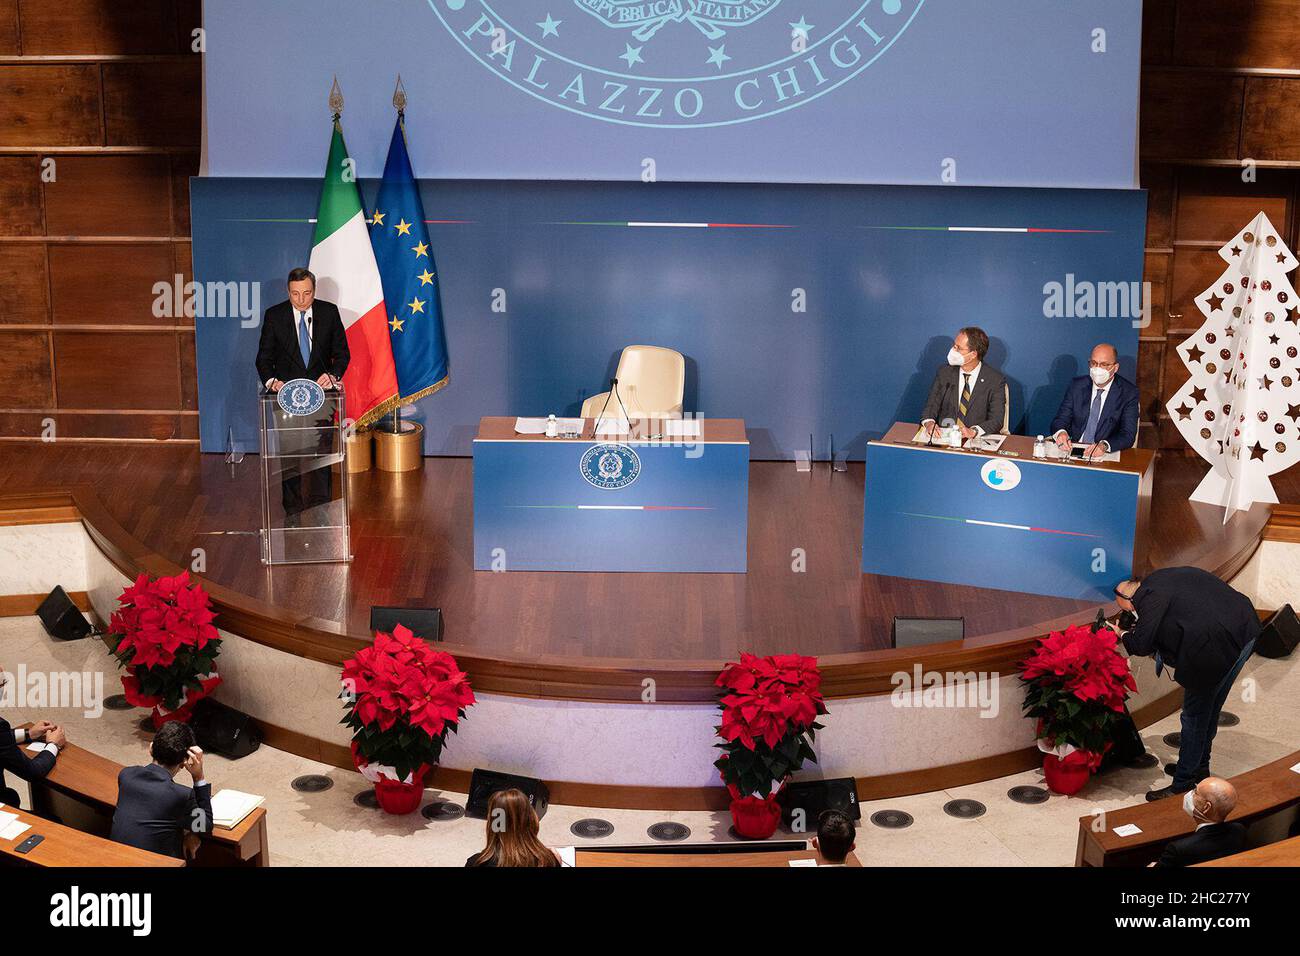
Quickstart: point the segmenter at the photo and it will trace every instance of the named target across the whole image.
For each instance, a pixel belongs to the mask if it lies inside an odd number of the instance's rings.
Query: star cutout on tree
[[[1189,362],[1199,362],[1205,353],[1194,344],[1188,349],[1187,358]]]
[[[1275,334],[1271,334],[1269,337],[1269,343],[1275,345],[1279,343],[1279,337]]]
[[[1221,310],[1224,299],[1220,295],[1214,294],[1207,299],[1207,303],[1210,307],[1211,312]]]
[[[1286,259],[1285,253],[1280,252],[1276,254],[1276,262],[1280,264],[1285,263]]]
[[[1235,257],[1240,256],[1242,249],[1238,246],[1234,245],[1231,250],[1231,254]]]
[[[1250,460],[1260,460],[1262,461],[1267,450],[1257,441],[1250,449]]]
[[[1288,411],[1284,414],[1294,422],[1300,421],[1300,404],[1288,404]]]
[[[1194,400],[1196,405],[1198,405],[1206,400],[1206,389],[1203,387],[1194,387],[1191,392],[1191,396]]]
[[[1257,380],[1261,386],[1265,390],[1269,390],[1272,382],[1266,375]]]
[[[1180,416],[1180,420],[1185,420],[1189,419],[1193,409],[1187,406],[1185,400],[1176,410]]]
[[[1296,306],[1288,311],[1286,321],[1300,326],[1300,306]]]

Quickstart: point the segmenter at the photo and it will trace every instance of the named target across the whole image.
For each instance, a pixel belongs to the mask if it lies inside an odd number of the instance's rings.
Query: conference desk
[[[675,868],[679,867],[702,868],[790,867],[793,861],[816,861],[819,853],[811,847],[803,850],[792,850],[720,853],[715,852],[679,853],[622,851],[616,852],[578,849],[575,855],[576,867],[628,868]],[[861,868],[861,864],[851,852],[844,865],[851,868]]]
[[[5,805],[3,810],[14,814],[31,828],[12,840],[0,840],[0,863],[9,866],[47,867],[182,867],[185,861],[122,844],[48,820],[13,806]],[[41,835],[44,839],[27,853],[18,853],[16,848],[33,835]]]
[[[117,779],[123,765],[68,742],[60,751],[54,768],[44,779],[29,782],[34,810],[45,816],[56,816],[89,833],[107,835],[110,831],[118,793]],[[216,827],[202,838],[195,860],[196,865],[231,866],[269,866],[269,857],[265,807],[257,807],[234,828]]]
[[[1145,562],[1155,455],[1147,449],[1127,449],[1114,462],[1033,458],[1034,438],[1010,435],[996,453],[913,443],[918,424],[897,422],[880,440],[867,443],[862,572],[1086,600],[1110,600],[1114,583],[1129,576]]]
[[[581,431],[573,438],[515,433],[515,418],[483,417],[474,445],[474,567],[486,571],[746,572],[749,448],[743,421],[735,419],[698,419],[698,436],[669,437],[666,420],[633,421],[627,435],[594,435],[593,420],[584,420]]]

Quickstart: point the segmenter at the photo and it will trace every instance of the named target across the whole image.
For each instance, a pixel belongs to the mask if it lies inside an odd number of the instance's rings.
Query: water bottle
[[[1039,459],[1043,459],[1047,457],[1046,447],[1043,435],[1038,435],[1033,446],[1033,457]]]
[[[559,429],[557,418],[554,414],[550,414],[547,421],[545,433],[546,437],[551,438],[558,437]]]

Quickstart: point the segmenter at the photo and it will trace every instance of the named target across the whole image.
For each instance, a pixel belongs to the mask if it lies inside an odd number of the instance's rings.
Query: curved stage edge
[[[722,809],[729,802],[712,766],[716,701],[715,679],[723,660],[678,661],[559,657],[512,657],[446,642],[443,646],[469,674],[480,703],[467,716],[428,786],[465,793],[474,765],[545,779],[553,802],[579,806],[651,809]],[[932,791],[986,780],[1033,768],[1041,762],[1029,722],[1021,716],[1016,666],[1042,634],[1092,619],[1095,610],[1047,620],[1035,625],[940,645],[819,656],[831,720],[818,736],[816,776],[854,776],[862,801]],[[349,635],[333,622],[295,614],[203,579],[213,599],[224,644],[218,666],[226,679],[217,697],[256,718],[272,748],[353,770],[338,704],[338,667],[369,638]],[[0,553],[20,559],[9,572],[0,572],[0,612],[32,614],[41,596],[60,583],[106,621],[124,584],[142,571],[154,575],[178,574],[181,567],[142,544],[113,518],[91,485],[76,484],[57,489],[0,496]],[[1237,518],[1235,533],[1209,544],[1197,564],[1230,581],[1246,566],[1265,537],[1300,542],[1300,507],[1259,505]],[[897,706],[894,676],[921,672],[985,675],[992,697],[974,706],[952,707]],[[1140,691],[1130,703],[1140,728],[1179,709],[1182,692],[1135,662]]]

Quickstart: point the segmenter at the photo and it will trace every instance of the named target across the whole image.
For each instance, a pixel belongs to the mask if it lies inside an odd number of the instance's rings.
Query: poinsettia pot
[[[769,838],[774,834],[781,819],[782,809],[777,800],[776,793],[765,798],[757,795],[753,795],[731,800],[730,811],[735,831],[738,835],[748,839],[761,840]]]
[[[1064,757],[1060,757],[1053,753],[1044,753],[1043,768],[1045,782],[1052,791],[1064,795],[1072,795],[1078,792],[1087,784],[1100,760],[1100,756],[1081,750],[1074,750]]]

